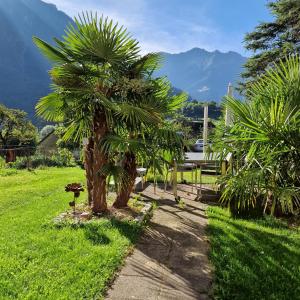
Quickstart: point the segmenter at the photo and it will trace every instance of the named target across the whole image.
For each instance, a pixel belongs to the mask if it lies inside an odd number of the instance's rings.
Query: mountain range
[[[71,18],[57,9],[55,5],[38,0],[0,0],[0,102],[11,108],[19,108],[29,113],[30,118],[34,118],[34,107],[38,99],[50,92],[50,82],[48,71],[51,67],[49,63],[39,52],[32,41],[32,36],[37,36],[51,43],[53,37],[61,37],[68,23],[73,22]],[[214,101],[219,102],[226,91],[228,83],[237,81],[246,58],[235,52],[222,53],[218,51],[210,52],[197,47],[186,52],[176,54],[162,53],[163,61],[162,67],[154,76],[167,76],[176,90],[184,90],[190,94],[190,99],[195,99],[201,101]]]
[[[198,48],[194,48],[190,50],[182,53],[175,54],[165,53],[161,53],[163,58],[163,64],[161,69],[155,74],[158,76],[167,76],[172,84],[174,86],[189,93],[191,98],[202,101],[213,101],[220,102],[222,98],[226,93],[229,82],[234,84],[240,79],[239,75],[242,71],[242,67],[246,61],[246,58],[237,53],[232,51],[225,53],[220,52],[218,50],[211,52]]]

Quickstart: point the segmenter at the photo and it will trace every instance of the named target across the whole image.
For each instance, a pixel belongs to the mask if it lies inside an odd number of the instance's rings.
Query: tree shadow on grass
[[[134,221],[130,221],[124,220],[121,221],[115,218],[101,218],[99,219],[93,220],[86,222],[77,222],[73,220],[63,220],[53,224],[53,222],[48,222],[43,225],[44,228],[54,228],[58,230],[65,228],[69,228],[73,230],[77,230],[82,231],[86,239],[90,241],[93,245],[108,245],[111,241],[107,234],[110,229],[116,229],[121,235],[126,237],[132,244],[135,244],[139,237],[142,230],[142,225]]]
[[[90,241],[92,244],[97,245],[106,245],[110,243],[110,240],[104,232],[102,227],[95,223],[87,223],[83,228],[84,235],[86,239]]]
[[[111,227],[111,229],[117,229],[120,234],[128,239],[132,244],[136,243],[139,237],[142,230],[142,225],[141,225],[134,221],[130,221],[124,220],[121,221],[115,218],[110,218],[112,219],[107,219],[107,223],[90,222],[83,225],[82,228],[84,231],[84,236],[94,244],[101,244],[103,245],[108,244],[111,242],[109,238],[104,231],[109,231]]]
[[[134,221],[121,221],[117,219],[113,218],[110,221],[113,227],[115,227],[120,233],[122,235],[129,239],[132,244],[135,244],[137,241],[142,231],[142,225]]]
[[[109,244],[111,241],[107,235],[106,235],[105,231],[109,231],[110,228],[118,230],[121,235],[126,237],[132,244],[135,244],[142,230],[142,226],[136,222],[130,221],[121,221],[112,217],[108,222],[104,224],[100,224],[97,222],[92,222],[84,224],[83,228],[85,237],[89,240],[94,244],[103,244],[101,245]]]

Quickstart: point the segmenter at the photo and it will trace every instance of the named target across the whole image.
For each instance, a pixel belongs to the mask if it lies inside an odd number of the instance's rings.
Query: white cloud
[[[205,86],[203,86],[203,87],[197,90],[197,91],[201,93],[204,92],[208,91],[211,89],[209,87]]]
[[[199,47],[211,51],[218,49],[222,51],[238,50],[242,49],[240,41],[235,36],[224,39],[224,34],[216,27],[212,21],[205,17],[205,12],[201,10],[201,6],[197,5],[197,11],[191,11],[192,17],[180,12],[175,16],[167,5],[163,8],[156,5],[154,0],[59,0],[43,0],[46,2],[54,3],[59,9],[64,11],[72,17],[83,11],[97,11],[100,15],[102,14],[117,21],[120,25],[124,25],[140,43],[142,52],[156,52],[160,51],[176,53],[185,51],[195,47]]]

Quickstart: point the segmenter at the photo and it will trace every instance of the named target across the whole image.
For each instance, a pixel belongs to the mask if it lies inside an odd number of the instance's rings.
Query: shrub
[[[233,172],[220,179],[224,187],[222,194],[221,201],[231,207],[232,214],[239,215],[243,209],[247,215],[251,207],[256,208],[263,207],[263,212],[279,215],[291,213],[297,214],[300,209],[300,166],[299,162],[300,152],[300,56],[289,57],[286,62],[280,62],[272,68],[268,69],[265,74],[254,84],[247,89],[247,101],[243,102],[231,97],[225,98],[225,104],[232,113],[234,121],[231,127],[218,128],[222,134],[215,139],[216,151],[224,156],[231,153],[233,158],[232,166]]]
[[[63,149],[59,149],[57,153],[55,153],[52,157],[52,159],[57,165],[58,166],[66,167],[75,166],[75,160],[73,156],[72,152],[65,148],[61,148]]]
[[[17,169],[24,169],[28,167],[33,168],[38,168],[43,166],[46,167],[71,167],[76,165],[74,158],[72,154],[69,150],[65,149],[60,149],[59,151],[51,156],[46,156],[41,154],[37,154],[29,158],[25,157],[19,157],[16,162],[11,164],[11,167],[13,167]]]
[[[6,164],[5,161],[5,159],[0,156],[0,169],[5,168]]]

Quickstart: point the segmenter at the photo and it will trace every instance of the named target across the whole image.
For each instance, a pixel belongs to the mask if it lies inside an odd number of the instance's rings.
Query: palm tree
[[[114,130],[103,141],[103,145],[105,153],[111,153],[111,170],[106,169],[106,175],[116,177],[115,182],[121,180],[116,201],[113,206],[118,208],[127,206],[128,201],[135,182],[136,176],[137,158],[142,156],[145,159],[150,148],[155,152],[159,151],[159,144],[155,144],[155,138],[158,133],[166,132],[160,128],[164,123],[164,118],[167,113],[174,109],[178,108],[186,98],[186,94],[182,94],[170,97],[170,84],[163,78],[153,79],[151,77],[159,62],[160,58],[157,54],[148,54],[135,62],[127,68],[127,72],[124,75],[125,84],[119,86],[120,94],[128,101],[134,105],[142,106],[153,117],[138,120],[128,119],[125,122],[114,124]],[[175,134],[172,134],[173,139],[167,145],[174,145],[174,141],[178,141],[179,137]],[[160,138],[169,138],[171,134],[165,135]],[[147,155],[149,160],[153,152]],[[152,136],[149,140],[149,132]],[[152,149],[156,146],[155,150]]]
[[[229,151],[235,156],[234,173],[226,176],[221,179],[225,186],[221,200],[240,212],[256,207],[261,207],[262,212],[281,213],[293,212],[300,207],[300,102],[300,60],[299,56],[288,57],[285,63],[281,61],[272,68],[267,70],[257,83],[251,85],[247,91],[247,101],[243,102],[230,97],[226,98],[225,103],[233,113],[235,122],[232,128],[223,128],[223,136],[217,142],[218,151],[226,155]]]
[[[119,192],[113,206],[118,208],[127,206],[131,192],[134,186],[137,174],[136,170],[137,166],[137,158],[142,156],[144,160],[153,161],[153,154],[161,152],[163,145],[168,145],[168,149],[173,153],[182,148],[180,138],[174,131],[163,128],[164,123],[164,119],[171,111],[179,108],[186,99],[186,95],[184,93],[174,96],[170,96],[170,85],[168,81],[163,78],[153,79],[151,78],[153,71],[157,69],[161,59],[159,55],[155,54],[148,54],[137,61],[128,68],[127,78],[135,83],[140,82],[139,88],[131,89],[127,96],[128,99],[135,99],[133,101],[144,102],[148,109],[158,116],[157,120],[149,123],[141,123],[138,127],[135,123],[133,127],[129,122],[126,123],[129,139],[139,139],[139,144],[127,142],[129,146],[127,150],[123,152],[122,165],[127,174],[128,178],[127,182],[120,187]]]
[[[65,135],[65,139],[83,140],[85,138],[89,139],[85,151],[85,160],[87,183],[89,199],[93,212],[98,213],[107,210],[106,197],[106,180],[105,169],[108,162],[108,155],[100,145],[103,138],[111,133],[114,124],[129,121],[131,125],[155,120],[159,117],[144,103],[134,103],[123,97],[120,87],[124,81],[123,74],[127,71],[127,67],[137,60],[139,51],[138,42],[131,38],[125,29],[102,17],[100,19],[95,15],[84,14],[75,20],[75,26],[70,25],[63,40],[54,39],[56,45],[52,46],[38,38],[33,38],[36,44],[46,57],[55,63],[50,73],[53,83],[53,92],[39,101],[36,108],[38,114],[50,121],[60,121],[65,120],[68,124],[68,129]]]

